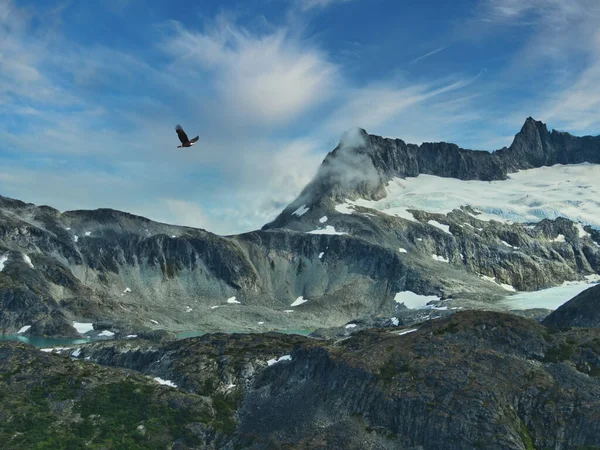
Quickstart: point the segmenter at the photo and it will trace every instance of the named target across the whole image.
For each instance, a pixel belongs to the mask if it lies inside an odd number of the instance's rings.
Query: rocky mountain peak
[[[550,134],[545,124],[530,117],[528,117],[519,133],[517,133],[509,149],[513,155],[515,168],[530,168],[543,166],[548,164],[553,158],[555,152],[551,140]]]
[[[359,198],[378,200],[385,196],[385,187],[392,178],[414,177],[424,174],[467,180],[480,180],[484,181],[505,180],[511,172],[557,164],[600,163],[600,138],[591,136],[579,137],[553,130],[551,134],[544,123],[528,117],[510,146],[493,152],[463,149],[455,144],[443,142],[426,142],[420,145],[409,144],[400,139],[392,139],[370,134],[360,127],[345,133],[337,147],[326,156],[316,175],[295,200],[272,222],[265,225],[263,229],[284,227],[289,220],[294,220],[294,212],[308,208],[326,210],[334,204]]]

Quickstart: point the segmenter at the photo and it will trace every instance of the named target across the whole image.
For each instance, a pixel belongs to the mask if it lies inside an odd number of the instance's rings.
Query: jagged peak
[[[327,155],[312,181],[305,187],[297,198],[272,222],[265,225],[263,229],[280,227],[291,220],[296,220],[299,216],[292,214],[300,207],[326,206],[322,202],[337,202],[355,198],[380,199],[385,193],[385,185],[394,177],[415,177],[421,174],[426,174],[460,179],[489,181],[506,179],[509,172],[555,164],[575,164],[583,162],[600,163],[600,140],[590,140],[562,133],[549,133],[546,124],[528,116],[510,147],[491,152],[464,149],[455,144],[443,142],[425,142],[420,145],[408,144],[399,139],[385,138],[370,134],[363,128],[357,127],[346,131],[336,148]]]
[[[516,136],[529,130],[536,132],[548,132],[547,126],[544,122],[536,120],[533,117],[529,116],[526,120],[520,131]]]

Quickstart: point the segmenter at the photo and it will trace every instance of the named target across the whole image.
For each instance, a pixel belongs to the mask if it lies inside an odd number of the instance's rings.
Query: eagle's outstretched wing
[[[182,145],[185,145],[189,143],[189,141],[188,137],[181,126],[178,124],[175,129],[178,135],[180,142],[181,140]]]

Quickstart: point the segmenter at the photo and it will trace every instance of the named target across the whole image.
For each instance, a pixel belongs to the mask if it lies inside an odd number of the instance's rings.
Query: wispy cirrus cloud
[[[452,80],[448,79],[425,83],[413,83],[405,82],[401,83],[383,82],[355,88],[348,91],[345,102],[331,116],[325,126],[333,133],[340,133],[352,127],[362,127],[371,132],[384,133],[391,131],[390,124],[400,133],[409,133],[409,129],[401,124],[409,116],[414,114],[418,107],[428,104],[433,109],[436,102],[442,102],[450,100],[446,95],[465,88],[476,81],[483,74],[480,73],[474,77],[463,77]],[[432,121],[430,117],[426,121],[431,128]],[[419,121],[424,119],[419,115]]]
[[[498,107],[496,122],[507,124],[512,129],[522,123],[523,118],[530,115],[546,122],[552,127],[578,133],[593,133],[600,128],[600,93],[599,84],[600,53],[598,24],[600,20],[600,2],[593,0],[574,0],[566,2],[559,0],[480,0],[472,16],[461,25],[462,29],[470,30],[470,39],[479,46],[506,42],[507,48],[516,47],[506,58],[507,63],[497,75],[493,84],[490,88],[502,93],[519,92],[509,104],[497,101]]]
[[[444,46],[436,49],[420,56],[409,61],[409,64],[414,64],[418,62],[434,55],[446,49],[447,47],[448,46]]]
[[[334,4],[341,3],[345,3],[353,0],[297,0],[301,10],[306,11],[311,9],[320,8],[325,8]]]

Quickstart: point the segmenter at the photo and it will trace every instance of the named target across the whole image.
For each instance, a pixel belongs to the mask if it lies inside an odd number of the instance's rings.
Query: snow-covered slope
[[[600,229],[600,165],[585,163],[576,165],[560,165],[524,170],[510,174],[508,180],[486,182],[477,180],[468,181],[422,174],[418,176],[404,179],[395,177],[386,187],[386,197],[377,201],[361,199],[338,204],[335,209],[341,213],[352,213],[355,205],[372,209],[391,215],[413,220],[412,214],[407,210],[418,210],[433,213],[447,214],[453,210],[467,205],[481,213],[477,217],[481,220],[494,220],[508,222],[537,222],[546,218],[553,219],[561,217]],[[587,233],[580,227],[581,236]]]

